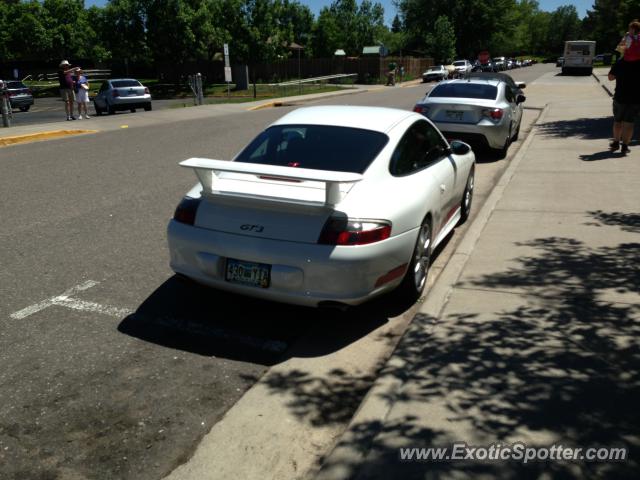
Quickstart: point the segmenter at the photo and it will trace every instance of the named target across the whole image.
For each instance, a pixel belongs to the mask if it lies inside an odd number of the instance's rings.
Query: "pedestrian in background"
[[[612,151],[616,151],[620,148],[622,154],[629,153],[629,148],[634,130],[634,124],[640,113],[640,60],[630,60],[636,56],[630,52],[634,47],[633,41],[637,42],[640,29],[640,22],[634,20],[629,26],[629,31],[624,40],[625,45],[622,49],[623,57],[614,64],[607,77],[611,81],[616,81],[613,103],[614,122],[613,127],[613,138],[609,146]]]
[[[75,99],[73,77],[72,79],[73,71],[71,66],[67,60],[63,60],[59,65],[58,76],[61,96],[65,106],[65,110],[68,121],[75,120],[73,113],[73,105]]]
[[[76,98],[78,113],[78,119],[83,119],[82,114],[84,110],[85,119],[90,119],[87,109],[89,101],[88,93],[90,86],[87,78],[83,74],[83,70],[78,66],[75,70],[75,83],[74,81]]]

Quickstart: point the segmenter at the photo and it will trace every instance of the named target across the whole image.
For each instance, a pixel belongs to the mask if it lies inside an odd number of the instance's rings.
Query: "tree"
[[[572,5],[568,5],[559,7],[550,14],[547,38],[547,44],[550,52],[561,52],[564,48],[564,42],[568,40],[578,40],[581,32],[581,25],[576,8]]]
[[[396,14],[393,19],[392,23],[391,32],[394,33],[400,33],[402,30],[402,23],[400,20],[399,16]]]
[[[432,34],[427,35],[426,44],[436,63],[449,63],[455,59],[456,52],[455,48],[456,40],[454,28],[448,17],[443,15],[437,18],[434,26],[434,30]]]

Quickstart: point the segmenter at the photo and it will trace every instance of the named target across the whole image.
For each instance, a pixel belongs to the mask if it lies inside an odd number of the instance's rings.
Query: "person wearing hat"
[[[73,76],[72,76],[74,72],[67,60],[63,60],[59,65],[58,76],[61,97],[65,105],[65,111],[67,116],[67,120],[75,120],[73,113],[73,106],[75,99]]]

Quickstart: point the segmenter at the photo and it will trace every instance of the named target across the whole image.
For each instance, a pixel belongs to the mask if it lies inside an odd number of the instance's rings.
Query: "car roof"
[[[386,132],[399,122],[409,117],[423,118],[422,116],[410,111],[391,108],[352,106],[316,106],[301,108],[289,113],[271,125],[285,125],[289,124],[300,125],[305,124],[335,126],[351,128],[357,128],[382,132]]]
[[[108,80],[109,82],[120,81],[133,81],[141,83],[136,79],[132,78],[114,78]]]
[[[440,83],[435,88],[440,85],[445,84],[487,84],[492,85],[497,87],[501,83],[505,83],[498,79],[486,78],[482,78],[468,77],[468,78],[448,80]]]
[[[472,72],[469,76],[469,78],[474,79],[483,79],[487,80],[491,79],[501,81],[508,84],[508,85],[515,86],[515,82],[511,76],[507,74],[498,72]]]

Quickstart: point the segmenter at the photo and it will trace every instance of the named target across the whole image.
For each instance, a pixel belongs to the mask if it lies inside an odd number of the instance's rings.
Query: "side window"
[[[426,121],[416,121],[407,131],[398,144],[391,158],[390,167],[390,171],[392,175],[399,176],[410,174],[419,170],[442,158],[446,154],[447,147],[437,130]]]
[[[107,90],[108,88],[108,82],[103,82],[101,85],[99,92],[103,92]]]

